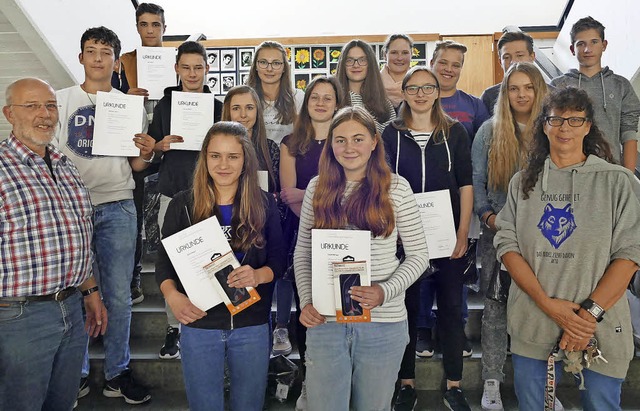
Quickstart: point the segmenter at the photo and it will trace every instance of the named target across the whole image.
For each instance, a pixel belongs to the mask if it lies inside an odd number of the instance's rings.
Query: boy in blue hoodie
[[[608,44],[604,34],[605,27],[598,21],[589,16],[577,21],[572,27],[570,34],[571,40],[570,51],[578,58],[579,70],[573,69],[561,76],[552,80],[551,85],[562,88],[569,86],[580,88],[585,90],[593,102],[595,110],[595,120],[610,145],[616,160],[633,172],[635,168],[637,159],[638,121],[640,114],[640,102],[630,83],[626,78],[615,74],[607,67],[602,67],[602,55]]]

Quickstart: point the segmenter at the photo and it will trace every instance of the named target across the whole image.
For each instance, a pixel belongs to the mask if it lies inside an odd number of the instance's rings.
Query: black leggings
[[[431,287],[435,287],[438,310],[437,311],[437,330],[442,350],[445,378],[451,381],[458,381],[462,380],[463,361],[462,353],[465,340],[464,328],[462,320],[462,289],[463,285],[462,274],[465,267],[464,259],[453,260],[446,258],[431,260],[439,270],[434,274],[425,279],[421,280],[430,282]],[[405,297],[405,303],[408,315],[409,340],[403,357],[399,374],[399,379],[415,379],[415,352],[417,336],[417,318],[421,301],[420,294],[420,280],[407,289]]]

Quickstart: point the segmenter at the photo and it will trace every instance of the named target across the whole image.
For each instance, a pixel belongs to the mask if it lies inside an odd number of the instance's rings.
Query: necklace
[[[84,91],[93,107],[94,108],[96,107],[96,103],[92,100],[88,92],[85,90],[83,85],[80,85],[81,89]]]

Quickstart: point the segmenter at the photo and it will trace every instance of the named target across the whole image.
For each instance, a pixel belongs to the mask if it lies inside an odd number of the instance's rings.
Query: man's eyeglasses
[[[282,61],[277,60],[270,62],[261,59],[257,61],[257,63],[258,67],[262,69],[267,69],[270,65],[274,70],[278,70],[282,68],[284,64]]]
[[[364,57],[355,58],[351,58],[351,57],[345,59],[345,64],[350,67],[355,65],[357,62],[359,66],[367,66],[368,62],[366,57],[362,56]]]
[[[36,112],[41,110],[44,106],[49,112],[57,112],[60,106],[58,104],[54,103],[28,103],[26,104],[12,104],[9,106],[15,106],[24,108],[28,111],[32,112]]]
[[[427,85],[419,86],[406,86],[404,89],[405,92],[410,95],[414,95],[418,94],[419,90],[423,90],[422,91],[425,95],[429,95],[434,93],[434,91],[438,88],[436,85],[430,84],[425,84]]]
[[[561,127],[566,120],[571,127],[579,127],[583,125],[588,118],[582,117],[572,117],[566,118],[558,116],[546,116],[545,120],[549,126],[556,127]]]

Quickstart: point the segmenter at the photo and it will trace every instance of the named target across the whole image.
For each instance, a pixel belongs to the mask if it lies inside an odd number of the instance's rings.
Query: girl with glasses
[[[378,68],[378,63],[374,52],[370,45],[361,40],[352,40],[343,47],[338,63],[336,75],[341,86],[345,105],[364,107],[374,119],[378,132],[382,133],[385,127],[396,115],[393,105],[387,97]]]
[[[286,51],[280,43],[272,41],[265,41],[257,47],[246,84],[255,90],[259,97],[260,103],[263,107],[267,138],[274,141],[279,145],[284,136],[290,134],[293,128],[293,124],[300,109],[303,98],[302,92],[292,88],[291,71]]]
[[[400,108],[399,117],[386,128],[382,136],[392,171],[408,179],[413,193],[448,190],[451,202],[456,235],[455,247],[450,257],[432,259],[431,264],[439,270],[426,279],[436,291],[438,310],[437,330],[441,342],[447,390],[444,395],[445,404],[451,409],[458,410],[469,409],[460,387],[463,365],[462,354],[465,338],[461,319],[462,311],[463,272],[467,263],[462,259],[467,249],[468,230],[472,212],[473,200],[472,177],[469,138],[463,126],[448,116],[441,107],[439,83],[433,72],[424,66],[416,66],[407,73],[402,83],[404,102]],[[415,381],[415,348],[417,336],[417,318],[420,301],[420,283],[416,282],[407,290],[405,302],[409,316],[409,343],[406,348],[400,372],[401,388],[396,401],[395,409],[412,409],[416,402]],[[428,255],[425,248],[421,253]]]
[[[294,122],[302,104],[303,96],[302,92],[292,87],[291,71],[286,50],[280,43],[273,41],[265,41],[259,45],[256,50],[247,81],[247,85],[253,88],[257,93],[263,114],[264,124],[267,138],[279,145],[284,136],[291,134]],[[292,347],[288,334],[287,326],[293,299],[293,288],[291,282],[285,279],[279,279],[276,284],[277,318],[288,318],[284,324],[278,324],[273,334],[273,355],[281,354],[287,355],[291,352]]]

